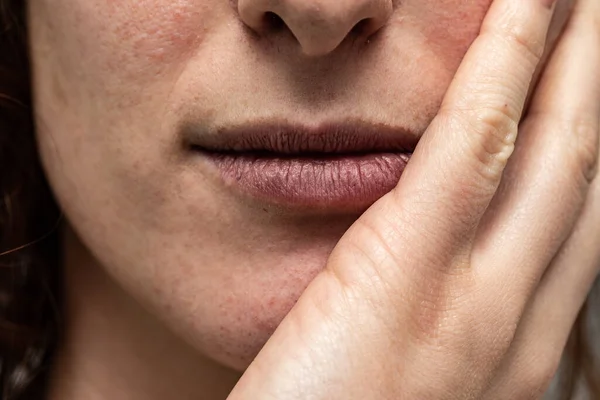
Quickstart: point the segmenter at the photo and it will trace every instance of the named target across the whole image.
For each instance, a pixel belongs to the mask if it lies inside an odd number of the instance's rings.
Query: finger
[[[547,39],[547,43],[557,43],[557,41],[561,36],[571,15],[577,0],[558,0],[551,24],[549,29],[550,33]],[[531,103],[532,98],[543,71],[543,66],[547,65],[547,63],[553,52],[554,47],[547,46],[539,66],[534,75],[532,85],[530,86],[525,105],[525,113],[526,113]]]
[[[594,0],[579,0],[573,15],[542,77],[529,112],[521,126],[521,132],[515,152],[506,169],[502,183],[481,223],[472,257],[485,288],[510,288],[512,301],[519,307],[526,303],[542,275],[561,245],[570,233],[585,201],[591,180],[594,178],[598,161],[600,102],[600,34],[592,16],[598,14],[598,2]]]
[[[486,398],[494,399],[513,398],[538,398],[554,376],[574,322],[600,269],[600,179],[590,174],[585,180],[590,179],[591,183],[582,212],[572,232],[544,273],[534,295],[527,304],[512,343],[511,349],[504,361],[497,379]],[[597,149],[600,132],[600,79],[597,72],[600,68],[600,31],[597,22],[600,17],[600,4],[594,0],[579,0],[563,37],[548,68],[547,73],[560,73],[564,79],[553,84],[546,78],[538,94],[535,107],[542,114],[545,101],[551,112],[564,113],[565,105],[570,104],[574,111],[568,113],[587,113],[595,123],[591,128],[589,140]],[[557,101],[558,96],[551,96],[552,91],[562,94],[562,102]],[[585,175],[585,165],[579,175]],[[546,224],[546,228],[551,231],[553,227]],[[574,99],[569,96],[580,95]]]
[[[483,22],[480,36],[473,42],[447,92],[440,111],[421,140],[397,187],[380,201],[380,206],[369,209],[351,229],[350,237],[357,237],[355,247],[369,247],[369,242],[361,232],[366,228],[377,233],[388,252],[376,252],[381,246],[372,246],[366,249],[371,257],[398,257],[408,264],[424,266],[430,264],[449,266],[448,260],[461,251],[461,247],[469,238],[497,188],[505,164],[512,150],[527,92],[535,70],[543,53],[545,40],[552,13],[542,0],[495,0]],[[431,258],[431,254],[442,255],[445,259]],[[387,260],[375,260],[376,264]]]
[[[589,199],[573,233],[563,246],[541,281],[538,289],[525,311],[509,352],[499,372],[498,377],[487,398],[494,399],[517,398],[538,398],[548,385],[555,374],[574,323],[600,270],[600,180],[596,180],[593,184]]]

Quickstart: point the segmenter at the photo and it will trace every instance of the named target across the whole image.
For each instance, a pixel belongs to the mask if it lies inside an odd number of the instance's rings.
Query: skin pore
[[[224,399],[243,371],[314,276],[322,268],[332,247],[359,214],[355,213],[329,214],[297,212],[255,202],[231,191],[182,145],[184,132],[189,127],[211,133],[222,127],[272,119],[317,124],[324,121],[355,120],[405,127],[414,132],[423,132],[437,111],[442,96],[470,43],[475,38],[491,0],[431,0],[388,3],[379,1],[284,0],[276,5],[260,0],[233,2],[214,0],[30,0],[29,21],[38,143],[46,173],[69,222],[64,232],[65,304],[65,330],[52,380],[50,399]],[[290,28],[260,27],[254,15],[274,11]],[[567,16],[570,2],[561,2],[550,35],[556,38]],[[370,39],[350,30],[361,18],[375,18]]]

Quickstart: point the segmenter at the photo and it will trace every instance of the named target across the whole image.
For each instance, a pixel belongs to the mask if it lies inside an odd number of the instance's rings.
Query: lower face
[[[400,127],[418,139],[437,112],[443,95],[470,43],[474,40],[492,0],[408,0],[395,5],[388,21],[369,41],[347,39],[319,56],[307,56],[290,31],[253,32],[238,13],[238,3],[220,0],[29,0],[29,22],[38,143],[49,182],[72,227],[102,267],[124,288],[199,351],[221,363],[240,370],[246,367],[315,275],[322,269],[337,240],[373,198],[340,203],[340,196],[319,205],[314,196],[295,205],[289,194],[269,197],[223,177],[209,158],[188,145],[189,131],[201,140],[218,137],[223,127],[242,127],[267,121],[315,127],[333,122],[348,121]],[[555,38],[567,14],[568,2],[562,2],[552,31]],[[262,7],[257,0],[246,0],[246,7]],[[339,0],[312,0],[317,4]]]

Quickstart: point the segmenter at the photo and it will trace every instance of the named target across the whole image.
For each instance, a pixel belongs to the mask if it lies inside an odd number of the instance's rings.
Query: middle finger
[[[474,248],[474,256],[481,268],[479,272],[487,284],[511,288],[511,293],[519,293],[514,299],[523,305],[561,245],[570,233],[582,208],[598,161],[598,122],[600,114],[600,41],[597,23],[598,5],[597,0],[578,0],[574,13],[543,75],[528,114],[521,125],[515,152],[508,165],[499,189],[482,221]]]

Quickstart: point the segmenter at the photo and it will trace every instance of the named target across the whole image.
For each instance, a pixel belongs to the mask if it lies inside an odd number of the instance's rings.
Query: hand
[[[600,1],[579,0],[569,23],[535,91],[526,115],[522,114],[534,73],[541,57],[552,12],[541,0],[494,0],[482,27],[481,34],[471,46],[446,94],[439,112],[422,138],[397,187],[366,211],[339,241],[324,271],[313,281],[240,380],[229,400],[282,399],[528,399],[541,397],[555,372],[569,333],[600,266],[600,178],[595,179],[598,160],[600,107]]]

